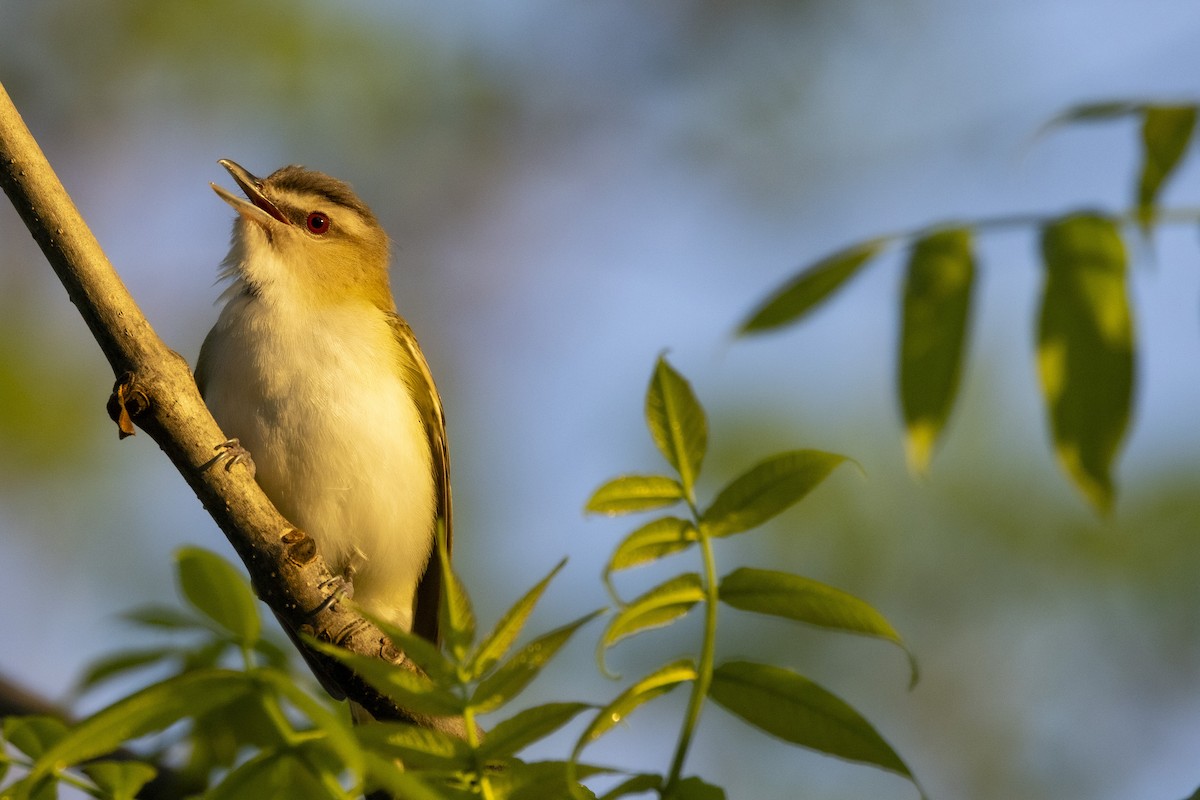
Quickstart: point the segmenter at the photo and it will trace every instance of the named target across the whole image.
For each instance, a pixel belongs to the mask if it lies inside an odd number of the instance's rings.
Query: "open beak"
[[[271,220],[287,225],[292,224],[262,192],[263,181],[246,170],[235,162],[222,158],[218,163],[228,171],[245,194],[247,199],[240,198],[215,183],[210,183],[215,192],[241,215],[266,227],[270,225]]]

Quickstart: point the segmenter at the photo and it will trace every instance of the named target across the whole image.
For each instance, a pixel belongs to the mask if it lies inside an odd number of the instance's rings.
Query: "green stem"
[[[462,713],[466,730],[466,740],[474,755],[477,755],[477,750],[480,743],[473,708],[468,704]],[[486,772],[485,766],[476,759],[474,766],[479,778],[481,794],[484,800],[494,800],[494,792]]]
[[[712,680],[715,652],[718,600],[715,561],[711,539],[704,530],[703,525],[698,523],[697,527],[704,568],[703,585],[705,596],[705,618],[703,640],[697,671],[697,678],[694,682],[663,796],[669,796],[680,779],[684,763]],[[692,511],[698,520],[699,516],[693,504]]]

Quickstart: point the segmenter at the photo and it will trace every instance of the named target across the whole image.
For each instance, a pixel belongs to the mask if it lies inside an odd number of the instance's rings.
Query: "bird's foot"
[[[206,471],[219,463],[224,462],[225,471],[230,471],[235,464],[243,464],[249,471],[252,478],[256,474],[256,469],[253,459],[249,451],[241,445],[237,438],[231,438],[215,446],[216,455],[202,466],[202,470]]]

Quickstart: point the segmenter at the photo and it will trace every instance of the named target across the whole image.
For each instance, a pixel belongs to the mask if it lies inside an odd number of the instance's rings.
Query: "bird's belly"
[[[294,363],[282,363],[278,351],[269,359],[238,359],[212,372],[205,398],[226,435],[238,438],[254,459],[257,481],[287,520],[313,537],[332,570],[352,574],[355,600],[368,611],[407,628],[411,625],[412,597],[430,555],[435,502],[428,437],[404,383],[376,358],[356,357],[344,347],[312,347],[297,351]]]

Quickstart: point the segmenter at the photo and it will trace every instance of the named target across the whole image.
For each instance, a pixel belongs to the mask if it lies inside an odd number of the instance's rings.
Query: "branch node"
[[[110,417],[118,426],[119,438],[123,439],[136,433],[133,420],[148,410],[150,406],[149,396],[140,386],[134,373],[126,371],[116,381],[106,407]]]
[[[315,540],[297,528],[289,528],[280,537],[281,541],[285,546],[285,554],[289,561],[297,566],[304,566],[313,560],[316,556],[317,552]]]

